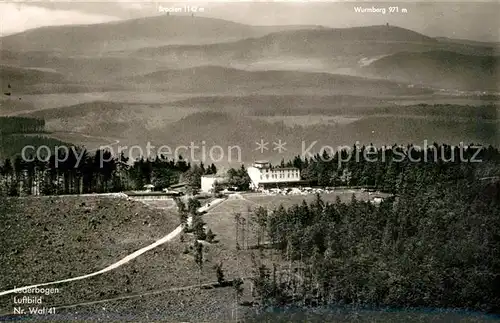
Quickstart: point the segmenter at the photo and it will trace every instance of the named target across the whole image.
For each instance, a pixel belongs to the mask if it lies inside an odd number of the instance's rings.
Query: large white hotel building
[[[257,189],[269,187],[273,187],[291,185],[298,184],[302,182],[301,180],[300,171],[298,168],[290,167],[286,167],[282,168],[278,167],[271,167],[270,161],[255,161],[253,165],[247,168],[247,172],[251,180],[250,189]]]

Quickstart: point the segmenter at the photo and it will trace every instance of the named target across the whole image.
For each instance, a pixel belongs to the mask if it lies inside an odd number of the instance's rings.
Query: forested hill
[[[350,203],[325,203],[319,197],[314,203],[298,205],[287,209],[279,208],[270,213],[260,208],[255,215],[265,224],[262,228],[273,244],[296,270],[296,275],[283,277],[257,259],[255,266],[255,291],[260,300],[259,305],[263,308],[295,305],[304,309],[313,306],[349,305],[358,308],[368,307],[374,309],[381,307],[404,308],[456,308],[500,314],[500,292],[499,278],[500,266],[500,181],[492,182],[472,181],[465,179],[452,182],[443,182],[438,179],[432,186],[423,189],[419,182],[407,182],[403,180],[396,199],[387,199],[378,206],[353,198]]]
[[[408,158],[424,157],[424,150],[408,153],[404,161],[396,161],[396,151],[403,151],[404,147],[388,150],[388,159],[383,162],[353,162],[339,163],[328,156],[317,156],[304,160],[298,158],[277,167],[294,165],[302,168],[304,176],[323,184],[370,185],[393,193],[392,197],[386,198],[378,206],[370,202],[357,200],[354,195],[349,203],[343,203],[338,197],[336,203],[325,203],[318,194],[315,202],[296,205],[286,209],[282,206],[272,210],[260,208],[253,213],[270,245],[280,252],[294,270],[294,275],[283,276],[261,258],[255,258],[255,291],[261,308],[285,309],[294,306],[302,309],[319,306],[349,305],[358,308],[456,308],[500,314],[500,292],[500,153],[493,147],[486,149],[472,149],[462,155],[469,161],[449,160],[453,155],[451,146],[435,146],[428,149],[443,149],[445,158],[438,157],[427,162],[411,162]],[[474,154],[481,162],[470,162]],[[382,157],[380,150],[371,157]]]

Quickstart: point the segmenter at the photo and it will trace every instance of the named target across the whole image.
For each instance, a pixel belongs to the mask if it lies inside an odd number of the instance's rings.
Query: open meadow
[[[71,196],[69,197],[51,197],[10,199],[6,199],[7,212],[2,213],[2,225],[0,232],[2,239],[2,250],[0,254],[3,272],[0,279],[0,290],[6,290],[11,288],[69,278],[90,273],[104,268],[133,252],[157,240],[176,228],[178,224],[177,212],[156,210],[146,207],[143,203],[120,198],[85,197]]]

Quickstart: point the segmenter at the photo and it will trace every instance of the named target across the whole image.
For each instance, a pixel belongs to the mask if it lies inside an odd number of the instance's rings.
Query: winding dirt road
[[[125,264],[138,257],[144,253],[157,247],[173,239],[182,232],[182,225],[179,225],[177,228],[162,238],[151,244],[134,252],[115,263],[99,271],[84,275],[66,279],[62,280],[25,286],[13,289],[0,292],[0,296],[19,292],[23,290],[32,288],[36,288],[44,286],[52,285],[81,280],[93,277],[113,270]],[[221,198],[215,200],[210,203],[203,206],[198,209],[199,212],[204,212],[221,203],[226,200]],[[188,224],[192,222],[192,217],[188,217]]]

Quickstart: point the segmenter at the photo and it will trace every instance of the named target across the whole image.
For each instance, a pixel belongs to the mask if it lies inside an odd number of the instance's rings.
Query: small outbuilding
[[[201,191],[205,193],[212,193],[213,190],[216,183],[222,184],[227,182],[227,180],[224,176],[212,175],[205,175],[201,177]]]

